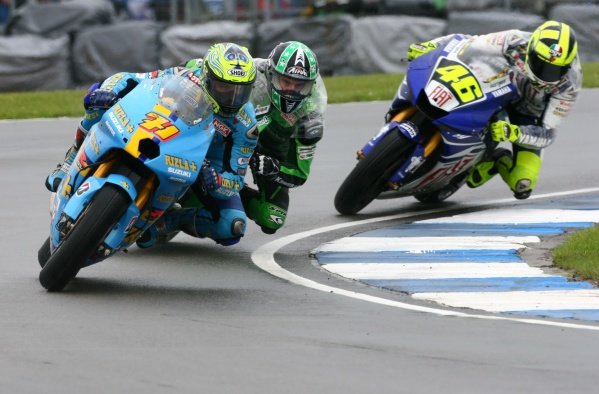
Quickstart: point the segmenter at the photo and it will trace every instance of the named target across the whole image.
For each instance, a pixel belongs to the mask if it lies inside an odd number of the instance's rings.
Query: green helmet
[[[289,41],[277,45],[271,52],[269,56],[268,77],[269,86],[271,91],[271,100],[274,106],[283,113],[291,113],[299,106],[304,99],[310,95],[313,86],[318,76],[318,63],[315,55],[312,50],[302,43],[295,41]]]
[[[246,104],[250,96],[256,76],[256,68],[253,59],[246,48],[232,43],[219,43],[210,47],[203,59],[201,79],[215,107],[215,112],[222,116],[232,117]]]
[[[547,21],[537,28],[533,33],[528,43],[525,70],[529,78],[534,83],[541,85],[556,84],[567,73],[577,54],[577,43],[574,31],[567,24],[554,21]]]

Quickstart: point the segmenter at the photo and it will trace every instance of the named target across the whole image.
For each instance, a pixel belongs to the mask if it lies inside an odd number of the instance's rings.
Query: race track
[[[354,164],[355,152],[381,125],[387,102],[329,106],[325,137],[318,147],[311,177],[305,186],[292,192],[288,225],[273,237],[263,234],[251,223],[245,238],[235,247],[225,248],[208,241],[180,235],[167,245],[150,250],[131,249],[97,265],[84,269],[62,294],[47,293],[38,283],[37,251],[48,232],[49,195],[42,184],[47,173],[61,158],[74,135],[76,119],[1,121],[0,170],[4,184],[0,207],[2,257],[0,296],[0,388],[6,393],[99,393],[116,392],[139,393],[352,393],[395,392],[418,393],[594,392],[598,384],[599,332],[595,330],[533,324],[509,320],[460,318],[459,314],[484,313],[456,307],[449,316],[422,312],[426,308],[439,308],[438,304],[341,278],[320,268],[308,254],[326,242],[377,228],[444,216],[442,212],[430,213],[413,199],[376,201],[352,219],[336,215],[332,202],[337,187]],[[599,187],[595,150],[599,139],[593,128],[599,90],[584,91],[571,117],[565,120],[554,145],[547,150],[536,195]],[[479,190],[461,189],[444,207],[455,213],[488,208],[485,202],[508,199],[501,208],[562,204],[565,196],[516,202],[499,178]],[[269,273],[254,264],[251,254],[283,237],[295,242],[282,242],[273,254],[280,271],[317,284],[416,307],[403,309],[307,287]],[[375,218],[393,215],[399,216],[383,223]],[[596,192],[578,196],[595,200]],[[573,323],[564,318],[546,320]],[[358,227],[348,222],[364,220]]]

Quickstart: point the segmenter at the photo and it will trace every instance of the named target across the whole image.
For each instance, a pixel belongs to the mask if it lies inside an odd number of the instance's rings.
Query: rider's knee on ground
[[[243,211],[236,209],[224,209],[220,211],[218,221],[210,223],[205,220],[201,220],[199,216],[196,216],[195,229],[197,236],[202,237],[208,237],[223,245],[230,245],[238,242],[239,240],[245,233],[247,218]]]
[[[230,223],[230,234],[233,236],[226,238],[221,238],[219,234],[214,237],[215,242],[221,245],[226,246],[230,246],[238,243],[243,236],[245,232],[246,222],[245,218],[234,218]],[[218,228],[218,222],[217,225]]]

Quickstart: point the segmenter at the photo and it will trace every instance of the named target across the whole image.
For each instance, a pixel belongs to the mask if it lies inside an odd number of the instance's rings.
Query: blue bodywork
[[[104,255],[86,261],[87,265],[94,263],[130,245],[153,223],[183,195],[196,180],[214,134],[212,106],[204,96],[202,89],[184,77],[170,76],[161,78],[145,80],[105,113],[100,121],[91,129],[67,175],[58,189],[52,205],[50,235],[52,252],[59,246],[61,239],[61,226],[66,222],[74,223],[99,190],[108,182],[123,189],[132,198],[129,207],[103,241]],[[137,167],[135,171],[121,174],[109,172],[98,177],[93,172],[101,162],[119,160],[111,169]],[[135,203],[142,186],[152,185],[149,202],[139,209]],[[141,172],[138,167],[145,167]]]
[[[398,132],[414,145],[412,153],[389,178],[390,184],[398,185],[389,197],[381,194],[380,198],[426,193],[443,188],[453,179],[467,171],[478,162],[489,148],[484,141],[487,126],[490,120],[510,103],[519,97],[518,89],[512,83],[512,72],[506,59],[504,64],[487,64],[468,49],[469,42],[462,36],[456,35],[445,45],[410,62],[406,75],[406,83],[400,91],[401,107],[407,109],[416,107],[416,114],[403,121],[388,123],[360,150],[365,157],[390,132]],[[435,134],[440,134],[440,145],[433,150],[438,153],[425,155],[425,146]],[[417,172],[429,160],[428,170]],[[430,164],[431,159],[436,161],[435,165]]]

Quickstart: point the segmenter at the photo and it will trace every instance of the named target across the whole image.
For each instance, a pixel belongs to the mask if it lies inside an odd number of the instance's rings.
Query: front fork
[[[430,155],[434,152],[441,142],[442,138],[440,132],[436,131],[429,140],[423,144],[418,142],[411,154],[403,163],[395,173],[389,178],[388,185],[392,190],[397,190],[401,184],[421,166]]]
[[[388,180],[388,187],[394,190],[398,189],[401,184],[420,167],[431,154],[435,151],[442,141],[442,137],[440,131],[436,131],[428,140],[413,122],[409,127],[402,127],[401,123],[411,118],[416,112],[416,107],[408,107],[394,116],[391,121],[382,128],[379,133],[370,140],[362,149],[357,152],[357,158],[360,160],[370,153],[375,146],[390,132],[396,130],[402,134],[407,139],[415,144],[414,150]]]
[[[113,158],[98,166],[92,174],[86,178],[76,190],[72,191],[71,186],[59,191],[69,194],[58,225],[67,218],[78,218],[98,190],[102,188],[105,182],[112,183],[124,189],[130,196],[133,202],[117,225],[106,237],[97,257],[104,258],[122,246],[123,239],[135,238],[131,232],[135,232],[133,225],[142,217],[142,213],[147,211],[147,205],[152,195],[156,181],[156,175],[152,174],[139,185],[135,185],[136,180],[132,173],[126,174],[119,173],[117,166],[119,162],[118,158]],[[57,246],[58,241],[63,238],[65,233],[60,238],[54,239],[53,246]],[[84,170],[84,176],[89,174],[90,168]],[[56,211],[56,204],[53,204],[52,210]],[[135,235],[141,234],[140,229]]]

